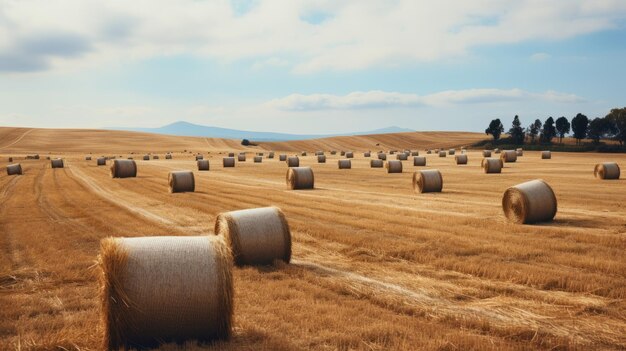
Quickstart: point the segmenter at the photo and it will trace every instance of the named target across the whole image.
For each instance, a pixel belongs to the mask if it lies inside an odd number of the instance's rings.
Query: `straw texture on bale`
[[[229,248],[221,237],[213,236],[160,236],[162,237],[110,238],[102,240],[98,262],[101,271],[100,280],[100,290],[101,314],[104,327],[104,349],[110,350],[155,347],[162,343],[193,341],[206,342],[217,339],[226,339],[230,338],[233,309],[232,258]]]
[[[227,157],[223,158],[223,167],[235,167],[235,158],[233,157]]]
[[[403,152],[404,153],[399,153],[396,155],[396,159],[399,160],[407,160],[408,158],[408,154]]]
[[[168,185],[170,193],[187,192],[195,192],[195,179],[194,175],[192,171],[171,171],[168,176]]]
[[[136,177],[137,171],[137,167],[135,161],[131,160],[117,160],[117,159],[112,162],[110,170],[111,176],[113,178],[121,178]]]
[[[413,165],[416,166],[426,166],[426,157],[422,156],[416,156],[414,157],[413,158]]]
[[[228,155],[228,157],[234,157],[235,155],[235,153],[233,152],[229,152]]]
[[[348,158],[353,158],[354,156],[353,152],[346,152],[345,157]]]
[[[97,166],[105,166],[106,164],[106,158],[102,157],[98,158],[97,159]]]
[[[254,163],[262,163],[262,161],[263,157],[261,156],[255,156],[254,159]]]
[[[516,151],[517,156],[523,156],[523,150],[522,148],[518,148],[514,151]]]
[[[172,155],[170,154],[166,154],[165,157],[165,159],[172,159]]]
[[[317,158],[318,163],[326,163],[326,156],[324,155],[318,155]]]
[[[296,156],[292,157],[288,157],[286,161],[288,167],[299,167],[299,158]]]
[[[21,164],[17,163],[19,164],[13,164],[7,165],[7,175],[11,176],[12,175],[21,175],[23,174],[23,170],[22,169]]]
[[[291,256],[291,235],[288,223],[282,211],[276,207],[265,207],[221,213],[217,216],[215,224],[215,234],[223,236],[226,242],[231,249],[235,264],[240,265],[259,265],[270,264],[279,259],[289,264]]]
[[[54,168],[64,168],[64,163],[63,159],[54,159],[52,160],[51,161],[51,167]]]
[[[279,157],[279,161],[286,161],[287,157],[287,155],[285,154],[280,154]]]
[[[371,152],[364,152],[363,157],[371,157]]]
[[[374,159],[370,161],[370,167],[373,168],[382,168],[384,164],[383,161],[383,160],[378,159]]]
[[[413,151],[412,153],[411,151],[411,156],[419,156],[419,151]]]
[[[198,160],[197,162],[197,166],[199,171],[209,171],[210,169],[210,165],[209,160]]]
[[[381,160],[385,160],[387,159],[387,155],[384,153],[378,153],[378,159]]]
[[[500,158],[506,163],[512,162],[516,162],[517,158],[517,152],[514,150],[504,150],[506,151],[502,152]]]
[[[90,156],[86,156],[85,159],[87,161],[91,161],[92,159],[92,157]],[[9,162],[12,162],[12,158],[9,158]]]
[[[196,162],[198,160],[202,160],[203,159],[203,155],[197,155],[195,156]]]
[[[431,170],[426,170],[415,172],[413,176],[413,187],[415,191],[420,193],[435,192],[441,192],[443,185],[443,179],[441,173],[437,170],[433,169]]]
[[[243,162],[247,161],[246,160],[246,155],[244,154],[239,154],[238,157],[238,161]]]
[[[314,175],[312,169],[309,167],[290,167],[287,172],[286,177],[286,183],[289,188],[293,190],[304,189],[314,189]]]
[[[446,155],[447,155],[445,151],[441,150],[440,152],[439,150],[439,157],[446,157]]]
[[[538,222],[551,221],[554,217],[557,211],[557,200],[555,194],[550,186],[544,180],[538,179],[516,185],[507,189],[503,196],[502,205],[505,216],[509,221],[520,224],[525,223],[534,223]]]
[[[386,162],[385,166],[387,170],[387,173],[402,173],[402,162],[399,160],[391,160]]]
[[[483,153],[483,157],[491,157],[492,153],[490,150],[484,150]]]
[[[450,154],[448,155],[455,155],[455,149],[449,149],[448,153]]]
[[[551,159],[551,151],[547,150],[548,151],[542,151],[541,154],[541,159]]]
[[[269,152],[268,154],[268,158],[271,159],[273,159],[275,154],[274,152]]]
[[[351,169],[351,160],[347,159],[342,159],[344,160],[338,160],[338,168],[341,169]]]
[[[483,169],[485,174],[486,173],[501,173],[502,167],[503,164],[501,159],[497,158],[484,158],[481,162],[481,166]]]
[[[455,155],[455,160],[457,165],[463,165],[467,164],[468,160],[468,156],[465,154],[461,154],[459,155]]]
[[[620,179],[620,168],[618,164],[614,162],[604,162],[596,165],[594,169],[594,177],[601,179]]]

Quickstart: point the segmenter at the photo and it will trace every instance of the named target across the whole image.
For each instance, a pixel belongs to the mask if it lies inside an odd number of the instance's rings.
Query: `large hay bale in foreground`
[[[168,187],[170,193],[187,192],[195,192],[195,179],[194,175],[192,171],[173,171],[169,172],[168,179]]]
[[[102,157],[99,157],[97,160],[97,166],[105,166],[106,164],[106,158]]]
[[[457,165],[463,165],[467,164],[468,160],[468,158],[467,154],[461,154],[459,155],[455,155],[455,161]]]
[[[387,173],[402,173],[402,162],[399,160],[391,160],[386,162],[385,167],[387,169]]]
[[[299,167],[299,158],[296,156],[292,156],[294,157],[288,157],[286,161],[288,167]]]
[[[443,185],[443,179],[441,173],[435,169],[430,170],[425,170],[419,171],[414,173],[413,178],[413,187],[415,191],[420,193],[435,192],[441,192]]]
[[[516,162],[517,158],[517,152],[514,150],[505,150],[505,151],[501,153],[500,157],[504,163],[507,163]]]
[[[541,159],[551,159],[551,151],[542,151],[541,154]]]
[[[377,155],[379,160],[381,160],[385,161],[387,159],[387,155],[384,153],[378,153],[378,155]]]
[[[426,157],[422,156],[416,156],[414,157],[413,158],[413,165],[416,166],[426,166]]]
[[[353,152],[346,152],[345,155],[345,157],[349,159],[349,158],[353,158],[354,156]]]
[[[620,178],[620,168],[618,164],[614,162],[604,162],[596,165],[594,169],[594,177],[605,180],[618,179]]]
[[[550,186],[543,180],[538,179],[516,185],[507,189],[503,195],[502,204],[504,213],[507,219],[515,223],[531,223],[549,221],[553,219],[557,211],[557,200],[555,194]]]
[[[263,157],[261,156],[255,156],[253,160],[255,164],[256,163],[262,163],[262,161]]]
[[[338,168],[341,169],[351,169],[351,160],[347,159],[342,159],[344,160],[338,160]]]
[[[446,157],[447,155],[445,151],[441,150],[440,152],[439,150],[439,157]]]
[[[13,164],[7,165],[7,174],[8,176],[15,175],[21,175],[23,174],[23,170],[22,169],[21,164],[17,163],[19,164]]]
[[[245,162],[246,160],[246,155],[244,154],[239,154],[238,157],[237,161],[238,160],[240,162]]]
[[[276,207],[265,207],[221,213],[217,216],[215,224],[215,234],[223,236],[226,242],[231,248],[235,263],[239,265],[255,265],[272,264],[276,259],[289,263],[291,256],[291,235],[288,223],[282,211]]]
[[[137,168],[136,164],[134,160],[119,160],[117,159],[112,162],[110,169],[110,173],[112,178],[121,178],[136,177],[137,173]]]
[[[235,167],[235,158],[233,157],[226,157],[224,158],[223,159],[223,166],[224,168]]]
[[[286,183],[289,188],[293,190],[304,189],[314,189],[314,175],[312,169],[309,167],[290,167],[287,172],[286,177]]]
[[[502,168],[503,164],[501,159],[497,158],[484,158],[481,162],[481,166],[483,169],[485,174],[486,173],[501,173]]]
[[[486,157],[491,157],[492,153],[490,150],[483,150],[483,157],[488,158]]]
[[[326,163],[326,156],[324,155],[318,155],[317,158],[318,163]]]
[[[408,154],[403,152],[401,153],[396,154],[396,159],[399,160],[407,160],[408,158]]]
[[[287,159],[287,155],[285,154],[280,154],[279,157],[279,161],[286,161]]]
[[[217,339],[226,339],[230,336],[233,310],[232,259],[230,250],[222,238],[217,236],[159,236],[161,237],[109,238],[102,240],[98,262],[101,270],[100,285],[100,297],[104,334],[104,350],[156,347],[161,343],[193,341],[206,342]]]
[[[197,166],[199,171],[209,171],[210,169],[210,165],[209,160],[198,160],[197,162]]]
[[[51,160],[51,168],[64,168],[64,163],[63,159],[55,159]]]
[[[383,160],[378,159],[374,159],[370,161],[370,167],[373,168],[382,168],[384,165]]]

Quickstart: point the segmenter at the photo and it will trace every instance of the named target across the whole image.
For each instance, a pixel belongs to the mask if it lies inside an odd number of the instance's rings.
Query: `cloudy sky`
[[[610,108],[626,106],[626,0],[316,0],[180,0],[176,1],[0,0],[0,126],[66,127],[87,128],[114,127],[156,127],[180,120],[207,125],[240,129],[300,133],[327,133],[368,130],[394,125],[419,130],[483,130],[491,119],[498,117],[508,126],[514,114],[519,114],[525,126],[537,118],[584,113],[590,117],[604,116]]]

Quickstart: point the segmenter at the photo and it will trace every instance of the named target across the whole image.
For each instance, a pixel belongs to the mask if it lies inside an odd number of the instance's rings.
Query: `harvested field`
[[[385,149],[459,148],[483,137],[475,133],[406,133],[274,143],[245,148],[236,140],[175,137],[123,132],[0,128],[0,167],[6,167],[9,154],[23,167],[24,175],[10,176],[0,171],[0,350],[98,350],[103,346],[104,331],[99,310],[97,257],[103,237],[116,237],[213,235],[216,216],[223,212],[277,205],[287,217],[292,235],[291,262],[262,267],[246,266],[233,268],[234,308],[232,339],[194,348],[212,350],[382,350],[625,349],[626,339],[626,178],[605,181],[594,178],[594,165],[610,161],[626,165],[626,154],[552,153],[551,160],[542,160],[539,152],[527,151],[513,163],[506,163],[501,174],[485,174],[481,166],[482,150],[467,150],[468,164],[458,168],[453,157],[440,158],[436,153],[427,155],[427,167],[414,167],[412,161],[403,161],[403,173],[389,174],[382,168],[370,168],[370,158],[363,157],[363,151]],[[502,210],[502,195],[507,188],[534,179],[548,181],[558,200],[558,211],[553,221],[534,225],[519,225],[507,221]],[[315,190],[289,190],[285,184],[286,164],[278,159],[265,159],[262,163],[238,162],[235,168],[223,168],[221,160],[229,152],[246,151],[249,156],[270,150],[285,154],[308,150],[308,156],[300,156],[300,166],[311,167],[315,174]],[[129,156],[172,151],[173,159],[143,161],[137,156],[137,177],[112,179],[108,169],[83,159],[91,152]],[[196,168],[195,154],[200,151],[212,164],[210,172],[195,172],[195,193],[168,193],[168,172]],[[444,192],[417,194],[412,187],[413,171],[438,168],[444,177]],[[339,170],[336,161],[344,157],[327,152],[327,163],[318,163],[314,150],[354,150],[351,171]],[[47,156],[64,158],[65,168],[51,169]],[[38,160],[24,158],[37,152],[43,156]],[[434,140],[447,140],[448,144],[437,144]]]

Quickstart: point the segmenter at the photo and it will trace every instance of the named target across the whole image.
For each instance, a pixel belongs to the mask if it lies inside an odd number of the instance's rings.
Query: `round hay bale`
[[[257,156],[264,156],[264,153],[262,152],[257,152]]]
[[[228,157],[234,157],[235,155],[235,153],[233,152],[229,152],[228,155]]]
[[[341,169],[351,169],[351,160],[347,159],[342,159],[344,160],[338,160],[338,168]]]
[[[518,148],[514,151],[516,151],[516,155],[519,157],[523,156],[523,150],[522,148]]]
[[[353,158],[354,156],[353,152],[346,152],[345,155],[346,158]]]
[[[363,157],[371,157],[371,152],[364,152]]]
[[[166,154],[165,157],[165,159],[172,159],[172,155],[170,154]]]
[[[158,155],[155,155],[152,157],[154,160],[158,160],[159,158],[159,156]]]
[[[315,157],[316,156],[324,155],[324,151],[316,151],[315,153]]]
[[[490,150],[483,150],[483,157],[488,158],[486,157],[491,157],[492,153]]]
[[[384,165],[383,160],[377,159],[372,159],[370,162],[370,167],[373,168],[382,168]]]
[[[389,154],[392,155],[394,155],[396,152],[396,150],[389,150]]]
[[[52,160],[51,161],[51,167],[54,168],[64,168],[64,163],[63,159],[54,159]]]
[[[286,161],[287,159],[287,155],[285,154],[280,154],[279,157],[279,161]]]
[[[517,158],[517,152],[514,150],[505,150],[505,151],[501,153],[500,157],[503,161],[505,163],[516,162]]]
[[[144,155],[143,158],[144,161],[146,161],[150,160],[150,156],[148,155]]]
[[[106,164],[106,158],[102,157],[101,157],[97,159],[97,166],[105,166]]]
[[[541,159],[551,159],[551,151],[542,151],[541,155]]]
[[[309,167],[290,167],[287,172],[286,177],[286,183],[288,187],[292,190],[303,189],[314,189],[314,175],[312,169]]]
[[[299,158],[296,156],[292,156],[294,157],[288,157],[286,161],[288,167],[299,167]]]
[[[467,164],[468,160],[468,156],[465,154],[461,154],[459,155],[455,155],[455,160],[457,165],[463,165]]]
[[[420,193],[435,192],[441,192],[443,185],[443,179],[441,173],[435,169],[425,170],[419,171],[414,173],[413,178],[413,187],[415,191]]]
[[[547,221],[551,221],[554,217],[557,211],[557,200],[555,194],[550,186],[544,180],[538,179],[516,185],[507,189],[503,195],[502,204],[503,210],[506,217],[509,221],[520,224],[525,223],[533,223]]]
[[[197,163],[198,171],[209,171],[210,169],[210,164],[209,160],[198,160]]]
[[[427,150],[427,154],[432,154],[432,151],[431,150]]]
[[[455,149],[449,149],[448,152],[449,155],[455,155],[455,151],[456,153]]]
[[[111,165],[110,169],[111,177],[114,178],[121,178],[136,177],[137,171],[137,167],[135,161],[131,160],[119,160],[115,159]]]
[[[238,160],[240,162],[245,162],[246,160],[246,155],[244,154],[239,154],[238,157],[237,161]]]
[[[333,150],[329,153],[331,153],[331,155],[336,155],[337,151],[335,150]]]
[[[233,310],[232,257],[230,250],[222,238],[217,236],[159,236],[161,237],[109,238],[102,240],[98,261],[101,272],[100,279],[100,299],[105,338],[103,348],[109,350],[155,347],[162,343],[192,341],[206,342],[217,339],[229,339]]]
[[[268,158],[271,159],[273,159],[275,154],[274,152],[269,152],[268,154]]]
[[[340,154],[340,156],[345,156],[346,152],[345,151],[341,151]]]
[[[301,156],[307,156],[307,152],[301,152]]]
[[[92,157],[90,156],[86,156],[85,159],[87,161],[91,161],[92,159]],[[9,162],[12,162],[12,158],[9,158]]]
[[[498,158],[484,158],[481,162],[481,166],[483,169],[485,174],[486,173],[501,173],[502,168],[503,164],[502,160]]]
[[[501,152],[502,151],[498,148],[494,149],[494,151],[495,154],[500,154]]]
[[[255,156],[253,160],[255,164],[256,163],[262,163],[262,161],[263,157],[261,156]]]
[[[384,153],[378,153],[378,155],[377,155],[379,160],[383,160],[383,161],[387,159],[387,155]]]
[[[318,155],[317,158],[318,163],[326,163],[326,156],[324,155]]]
[[[422,156],[416,156],[414,157],[413,158],[413,165],[416,166],[426,166],[426,157]]]
[[[215,234],[223,236],[226,242],[231,249],[236,265],[257,265],[272,264],[276,259],[289,263],[291,256],[291,235],[288,223],[282,211],[276,207],[266,207],[227,212],[219,214],[216,219],[215,226]]]
[[[413,151],[412,153],[411,151],[411,156],[419,156],[419,151]]]
[[[195,192],[195,179],[194,175],[192,171],[174,171],[169,172],[168,179],[169,193],[188,192]]]
[[[464,148],[461,149],[461,154],[466,154],[467,150]]]
[[[387,173],[402,173],[402,162],[399,160],[391,160],[386,162],[385,167],[387,169]]]
[[[604,162],[596,165],[594,169],[594,177],[605,180],[618,179],[620,178],[620,168],[618,164],[614,162]]]
[[[231,167],[235,167],[235,158],[233,157],[227,157],[223,158],[223,166],[224,168]]]
[[[396,159],[399,160],[407,160],[408,158],[408,154],[403,152],[404,153],[400,153],[396,154]]]
[[[23,170],[22,169],[21,164],[17,163],[19,164],[13,164],[7,165],[7,174],[8,176],[15,175],[21,175],[23,174]]]
[[[441,150],[440,152],[439,150],[439,157],[446,157],[446,155],[447,155],[445,151]]]
[[[201,160],[203,160],[203,155],[196,155],[195,157],[196,161]]]

